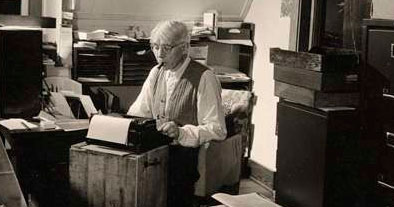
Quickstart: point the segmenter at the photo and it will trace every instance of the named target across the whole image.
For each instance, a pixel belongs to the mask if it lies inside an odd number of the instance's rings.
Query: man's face
[[[163,42],[159,42],[155,43],[152,43],[151,46],[156,59],[158,63],[163,65],[165,69],[172,69],[178,65],[181,61],[185,53],[186,47],[186,43],[184,42],[169,43]]]

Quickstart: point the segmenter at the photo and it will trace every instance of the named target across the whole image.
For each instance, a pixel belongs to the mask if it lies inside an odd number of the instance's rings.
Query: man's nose
[[[166,56],[166,51],[161,47],[160,46],[157,52],[158,53],[158,57],[163,58]]]

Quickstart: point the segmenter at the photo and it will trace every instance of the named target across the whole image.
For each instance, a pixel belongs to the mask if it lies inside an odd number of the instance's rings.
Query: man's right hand
[[[174,121],[170,121],[162,124],[158,129],[158,131],[162,132],[163,134],[175,139],[178,139],[179,135],[179,127]]]

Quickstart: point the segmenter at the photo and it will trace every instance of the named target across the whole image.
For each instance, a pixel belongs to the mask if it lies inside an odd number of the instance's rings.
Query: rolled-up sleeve
[[[185,125],[180,128],[179,143],[184,146],[196,147],[202,144],[211,140],[221,140],[225,139],[227,134],[224,115],[224,111],[222,106],[221,95],[221,90],[220,83],[212,71],[208,70],[204,72],[201,78],[198,90],[197,99],[197,110],[198,126],[192,125]]]

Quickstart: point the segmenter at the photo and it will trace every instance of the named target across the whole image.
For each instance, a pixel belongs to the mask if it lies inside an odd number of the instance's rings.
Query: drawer
[[[394,30],[380,29],[370,29],[368,33],[368,53],[367,55],[369,66],[377,70],[388,80],[394,80]],[[394,92],[394,86],[391,86],[390,91]]]
[[[385,144],[381,157],[381,163],[382,167],[381,174],[379,177],[379,180],[393,187],[394,190],[394,133],[387,132],[385,138]]]
[[[381,202],[379,206],[394,206],[394,190],[393,186],[388,185],[387,183],[380,181],[378,181],[378,190],[380,203]]]

